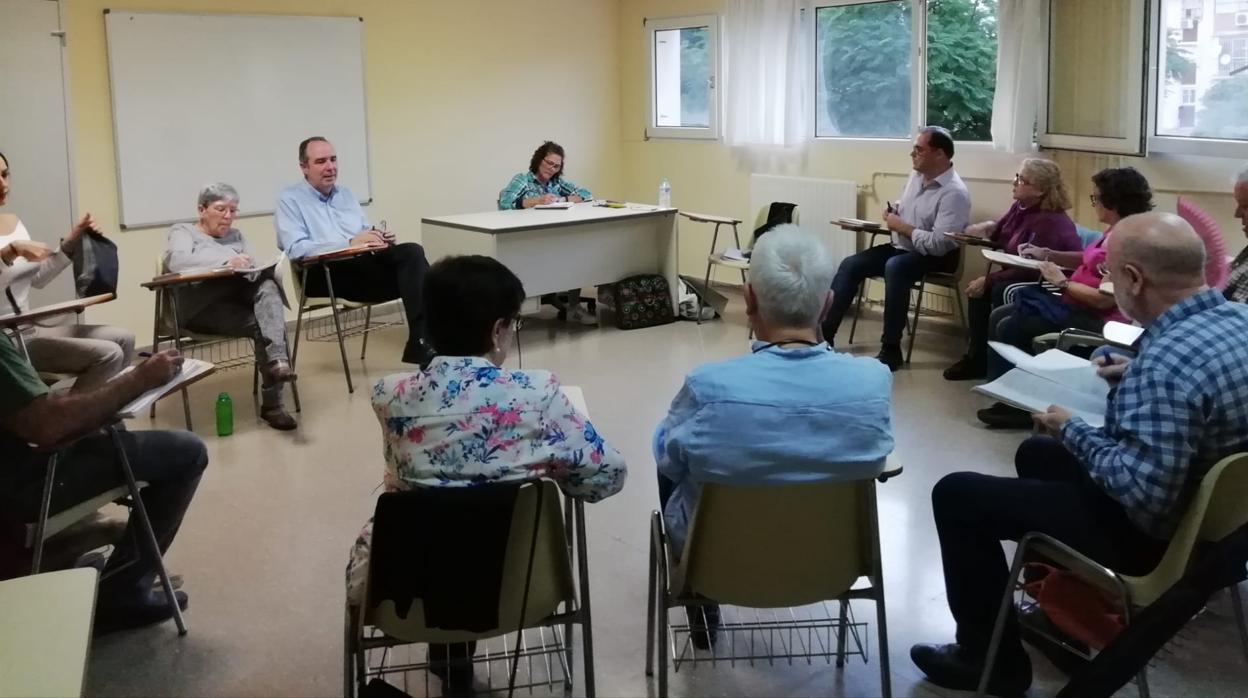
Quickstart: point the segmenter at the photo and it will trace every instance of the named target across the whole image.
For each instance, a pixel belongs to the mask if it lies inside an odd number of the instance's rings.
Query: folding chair
[[[253,369],[253,401],[259,405],[260,367],[257,361],[254,341],[247,337],[200,333],[189,330],[182,326],[177,301],[179,290],[198,283],[211,283],[213,278],[197,274],[187,274],[185,279],[168,274],[161,255],[157,257],[156,269],[157,275],[151,280],[140,285],[156,293],[154,314],[152,352],[159,352],[161,343],[172,343],[179,352],[190,355],[200,355],[211,361],[218,372],[250,364]],[[181,391],[186,429],[193,431],[187,388],[183,387]],[[301,411],[301,404],[296,381],[289,384],[297,413]],[[251,352],[235,350],[241,344],[250,344]],[[157,404],[153,402],[148,416],[155,419]]]
[[[874,478],[856,481],[760,487],[737,487],[715,484],[703,485],[682,552],[670,547],[659,510],[652,512],[647,619],[646,676],[653,676],[654,658],[658,653],[658,697],[667,697],[669,648],[675,671],[684,663],[736,661],[835,659],[837,668],[844,665],[848,635],[852,632],[858,653],[866,659],[859,632],[866,624],[851,621],[849,600],[871,600],[876,604],[881,694],[891,696],[885,605]],[[722,636],[713,647],[728,645],[728,656],[720,656],[717,648],[707,660],[689,649],[689,625],[669,625],[669,608],[722,604],[759,609],[786,609],[766,620],[723,622],[717,629]],[[799,618],[794,607],[819,603],[824,617]],[[823,602],[839,601],[839,614],[834,618]],[[883,481],[900,469],[881,475]],[[830,636],[836,632],[835,650]],[[866,586],[856,586],[865,577]]]
[[[374,253],[371,249],[349,248],[291,261],[292,275],[299,300],[294,341],[291,356],[291,367],[295,367],[301,340],[304,313],[330,307],[335,336],[340,352],[345,377],[349,394],[354,392],[353,383],[345,349],[345,338],[362,334],[363,340],[360,360],[365,358],[369,332],[403,324],[401,312],[398,320],[373,324],[372,319],[372,308],[379,303],[355,302],[339,299],[333,287],[331,268],[333,263]],[[310,297],[306,293],[308,275],[316,268],[321,268],[325,278],[327,297]],[[354,326],[346,326],[341,316],[344,312],[363,309],[365,315],[362,328]],[[309,335],[309,341],[316,339]]]
[[[344,696],[358,695],[370,678],[410,672],[424,670],[426,685],[431,664],[427,661],[394,662],[398,648],[419,643],[463,643],[502,637],[503,649],[479,652],[468,660],[474,665],[484,664],[492,691],[495,687],[491,666],[498,661],[514,670],[521,657],[527,662],[530,682],[517,688],[556,684],[556,675],[561,676],[565,694],[571,691],[573,679],[572,625],[581,625],[586,696],[595,696],[587,550],[583,503],[577,500],[565,501],[561,508],[559,490],[552,481],[524,483],[518,490],[505,552],[498,607],[499,627],[481,632],[427,626],[425,601],[415,598],[405,618],[399,617],[394,600],[366,598],[362,607],[346,606],[344,669]],[[406,505],[418,507],[423,498],[439,496],[438,488],[383,494],[382,498],[407,497]],[[530,645],[526,637],[508,650],[507,634],[540,628],[541,645]],[[396,561],[370,554],[369,576],[389,573]],[[436,532],[414,532],[409,554],[422,557],[421,538]],[[546,672],[545,682],[534,679],[534,660]],[[370,665],[370,655],[382,654],[380,662]],[[575,578],[571,570],[574,556],[578,565]],[[437,565],[438,559],[430,559],[428,564]]]
[[[916,335],[918,322],[922,307],[923,295],[927,286],[935,286],[949,289],[954,299],[962,325],[967,325],[967,317],[963,304],[962,293],[960,289],[965,263],[965,248],[960,246],[958,250],[957,266],[953,272],[927,272],[913,285],[910,306],[912,310],[912,317],[905,327],[910,337],[905,359],[907,365],[911,361]],[[858,320],[861,315],[861,309],[868,281],[883,277],[868,277],[860,283],[855,304],[855,312],[851,324],[849,343],[853,344]],[[871,238],[867,248],[874,246],[877,235],[892,235],[887,229],[870,232]]]
[[[1199,484],[1161,560],[1152,572],[1138,577],[1118,573],[1099,564],[1052,537],[1041,533],[1030,532],[1020,540],[1011,567],[1009,580],[997,615],[977,693],[983,697],[999,649],[1007,616],[1011,612],[1015,593],[1022,590],[1022,570],[1027,561],[1038,556],[1068,569],[1093,586],[1113,596],[1120,603],[1125,621],[1129,624],[1132,613],[1153,603],[1183,576],[1195,554],[1197,543],[1218,540],[1248,522],[1248,452],[1225,457],[1212,467]],[[1231,600],[1244,652],[1248,657],[1248,628],[1245,624],[1243,604],[1238,588],[1231,587]],[[1091,658],[1040,628],[1035,630],[1059,646],[1086,658]],[[1140,696],[1148,698],[1149,691],[1145,667],[1137,677]]]
[[[153,530],[141,497],[141,489],[149,483],[136,481],[115,424],[104,428],[112,442],[118,461],[118,467],[125,480],[125,485],[119,486],[70,507],[54,515],[49,514],[60,452],[50,452],[47,462],[38,518],[33,524],[27,526],[27,542],[32,551],[31,574],[39,574],[41,570],[44,543],[53,535],[96,511],[105,505],[116,501],[130,508],[132,516],[138,516],[138,524],[133,530],[139,537],[139,545],[144,546],[156,561],[159,578],[180,635],[187,634],[187,628]],[[103,580],[123,567],[108,570]]]

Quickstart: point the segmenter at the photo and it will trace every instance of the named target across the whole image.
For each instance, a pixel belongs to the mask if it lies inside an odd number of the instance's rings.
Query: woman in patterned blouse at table
[[[425,370],[387,376],[374,385],[372,404],[382,428],[385,462],[384,484],[387,492],[422,487],[460,487],[546,478],[555,482],[566,495],[594,503],[621,491],[627,472],[622,454],[603,440],[586,417],[570,403],[552,372],[540,370],[526,371],[501,369],[514,336],[515,324],[525,293],[520,280],[500,262],[482,255],[444,258],[430,268],[424,284],[428,332],[437,355]],[[357,605],[362,601],[372,534],[370,520],[355,544],[347,572],[348,602]]]

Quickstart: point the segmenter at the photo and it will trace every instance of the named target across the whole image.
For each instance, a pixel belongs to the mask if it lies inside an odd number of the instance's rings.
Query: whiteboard
[[[324,136],[332,142],[340,159],[339,181],[366,204],[370,199],[361,17],[178,14],[105,10],[121,226],[127,228],[161,225],[195,218],[197,193],[206,184],[223,180],[240,191],[240,215],[272,214],[279,190],[299,180],[298,142],[311,135]]]

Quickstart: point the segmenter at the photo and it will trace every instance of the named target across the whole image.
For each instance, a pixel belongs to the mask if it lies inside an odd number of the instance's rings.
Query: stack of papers
[[[989,347],[1016,366],[995,381],[973,388],[973,391],[1031,412],[1045,412],[1051,404],[1063,407],[1094,427],[1103,426],[1109,388],[1109,383],[1096,374],[1096,367],[1088,360],[1054,349],[1032,356],[1015,347],[997,342],[989,342]]]
[[[836,219],[836,223],[854,227],[873,228],[883,229],[883,227],[881,223],[873,221],[845,217]]]
[[[748,254],[737,248],[728,248],[723,252],[722,257],[727,260],[742,261],[748,261]]]
[[[215,365],[209,362],[191,358],[186,358],[182,366],[182,370],[167,383],[152,389],[140,395],[118,411],[117,417],[132,418],[141,414],[158,400],[205,375],[215,370]],[[134,366],[130,366],[113,377],[112,381],[134,370]]]

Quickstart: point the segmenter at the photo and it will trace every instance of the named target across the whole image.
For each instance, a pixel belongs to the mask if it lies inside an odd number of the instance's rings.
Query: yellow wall
[[[365,61],[373,204],[365,210],[373,221],[384,219],[405,240],[418,240],[421,216],[491,209],[508,177],[526,168],[533,149],[545,138],[557,140],[568,149],[568,177],[596,191],[617,196],[624,178],[619,159],[617,12],[615,0],[544,0],[541,4],[480,0],[126,0],[124,9],[216,13],[251,13],[364,16]],[[118,4],[113,0],[64,0],[68,36],[73,148],[78,209],[94,213],[105,230],[117,231],[118,211],[103,9]],[[92,310],[90,321],[121,325],[136,332],[141,345],[150,341],[153,294],[137,286],[152,275],[154,259],[164,246],[165,229],[141,229],[114,233],[123,259],[119,300]],[[264,258],[276,253],[271,217],[240,220],[240,228]],[[186,77],[222,94],[224,108],[230,108],[231,75],[213,74],[210,68]],[[294,151],[303,133],[290,133],[291,180],[300,177]],[[195,191],[186,191],[187,217],[194,215]],[[363,163],[342,162],[344,170]]]
[[[859,214],[866,217],[877,216],[885,201],[896,197],[909,169],[909,144],[895,141],[818,140],[799,157],[759,162],[718,142],[644,138],[647,103],[648,50],[642,20],[722,12],[721,0],[621,0],[619,28],[623,154],[628,196],[651,202],[662,178],[671,180],[673,205],[701,212],[736,216],[752,222],[756,212],[748,210],[748,174],[764,172],[849,180],[860,184]],[[1244,246],[1239,223],[1234,220],[1230,181],[1240,162],[1225,159],[1161,157],[1125,158],[1087,154],[1050,154],[1062,165],[1077,202],[1072,214],[1081,225],[1098,227],[1087,200],[1090,175],[1102,167],[1131,165],[1141,170],[1157,191],[1158,209],[1173,211],[1176,193],[1187,192],[1221,223],[1232,251]],[[988,144],[960,144],[954,163],[971,190],[975,220],[998,216],[1009,206],[1009,182],[1023,157],[994,152]],[[685,223],[681,228],[681,273],[702,275],[710,239],[709,226]]]

